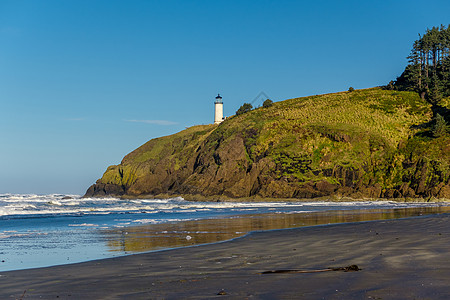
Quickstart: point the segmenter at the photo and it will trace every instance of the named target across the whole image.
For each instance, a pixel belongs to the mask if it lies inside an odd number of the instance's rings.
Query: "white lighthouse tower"
[[[218,124],[222,122],[223,120],[223,105],[222,98],[219,93],[218,96],[214,99],[216,99],[214,103],[215,105],[215,111],[214,124]]]

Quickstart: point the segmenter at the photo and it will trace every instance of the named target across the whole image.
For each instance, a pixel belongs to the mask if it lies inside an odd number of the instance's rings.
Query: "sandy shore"
[[[450,214],[396,220],[378,221],[320,226],[252,233],[243,238],[221,243],[142,254],[56,267],[0,273],[0,299],[34,299],[235,299],[450,299]],[[314,270],[347,266],[357,264],[362,270],[354,272],[331,271],[316,273],[298,273],[260,274],[264,271],[286,269]]]

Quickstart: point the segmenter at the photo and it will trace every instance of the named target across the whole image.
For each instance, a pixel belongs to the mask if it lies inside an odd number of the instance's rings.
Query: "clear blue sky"
[[[242,103],[251,101],[262,90],[276,101],[297,97],[346,90],[350,87],[366,88],[385,84],[402,73],[413,41],[429,27],[450,23],[450,0],[334,1],[255,1],[94,1],[0,0],[0,193],[82,193],[102,175],[108,165],[119,163],[123,156],[151,138],[175,133],[191,125],[213,123],[213,100],[219,91],[223,97],[225,115],[232,115]]]

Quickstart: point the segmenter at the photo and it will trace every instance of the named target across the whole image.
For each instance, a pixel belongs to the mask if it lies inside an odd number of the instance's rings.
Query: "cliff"
[[[173,135],[151,140],[124,157],[120,164],[108,167],[102,178],[88,189],[85,196],[166,197],[181,195],[187,199],[223,200],[233,198],[259,199],[268,198],[311,198],[331,196],[337,197],[370,198],[450,198],[450,137],[447,133],[438,137],[433,136],[433,107],[413,92],[386,91],[380,88],[369,89],[299,98],[277,102],[267,108],[258,108],[250,112],[229,118],[218,125],[194,126]],[[439,111],[448,117],[448,109],[442,106]]]

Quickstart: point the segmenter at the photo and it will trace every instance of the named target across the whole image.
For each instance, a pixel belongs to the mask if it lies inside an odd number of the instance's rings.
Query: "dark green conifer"
[[[440,137],[444,136],[448,133],[449,129],[449,128],[446,121],[445,121],[444,117],[439,114],[437,114],[435,118],[435,124],[433,128],[433,136],[437,138]]]
[[[397,79],[395,83],[395,89],[402,90],[412,90],[418,92],[422,98],[427,100],[434,104],[438,102],[444,97],[450,96],[450,26],[441,25],[440,27],[435,27],[428,29],[424,35],[419,35],[419,39],[414,42],[410,55],[407,57],[409,62],[403,73]]]
[[[253,108],[253,106],[249,103],[245,103],[236,111],[236,115],[240,115],[248,112],[252,110]]]
[[[263,108],[267,108],[273,105],[273,101],[269,99],[266,99],[263,103]]]

